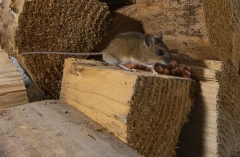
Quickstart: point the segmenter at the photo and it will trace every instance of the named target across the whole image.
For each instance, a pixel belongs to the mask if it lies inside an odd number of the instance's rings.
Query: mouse
[[[162,40],[162,33],[160,32],[156,37],[151,34],[143,34],[139,32],[126,32],[120,34],[116,36],[102,52],[85,53],[77,52],[72,52],[74,53],[68,52],[23,52],[19,55],[36,54],[56,54],[79,55],[103,55],[103,59],[107,64],[112,65],[116,65],[126,70],[135,72],[137,69],[130,69],[123,65],[125,64],[130,63],[146,66],[149,67],[154,74],[158,74],[157,73],[154,68],[154,65],[158,63],[165,65],[169,64],[172,59],[170,51]]]

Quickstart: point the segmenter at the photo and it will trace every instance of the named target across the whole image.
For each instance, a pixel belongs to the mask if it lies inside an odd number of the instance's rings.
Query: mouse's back
[[[106,49],[103,50],[103,59],[108,63],[114,65],[129,63],[129,62],[138,64],[147,65],[153,64],[153,62],[161,62],[159,63],[169,62],[171,57],[169,51],[166,46],[162,41],[161,38],[161,34],[156,38],[152,35],[148,34],[144,36],[142,33],[136,32],[128,32],[120,34],[115,38],[113,39]]]

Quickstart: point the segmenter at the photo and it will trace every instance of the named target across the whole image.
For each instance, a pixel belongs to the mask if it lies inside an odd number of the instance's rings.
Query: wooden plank
[[[206,68],[214,70],[219,70],[217,71],[221,70],[222,64],[222,62],[221,61],[213,60],[206,60],[192,59],[176,58],[176,61],[179,63],[177,64],[186,65],[199,67]]]
[[[217,108],[215,106],[216,106],[217,102],[216,103],[216,98],[212,98],[204,97],[198,95],[197,97],[196,95],[197,101],[196,99],[197,104],[198,102],[204,104],[209,104],[209,107]],[[216,105],[214,106],[212,106],[212,105]]]
[[[200,105],[197,105],[197,103],[201,104],[201,102],[195,102],[195,105],[191,112],[198,114],[201,114],[205,116],[203,117],[208,116],[218,117],[217,116],[216,105],[206,104],[204,106]]]
[[[57,100],[52,100],[50,101],[45,101],[37,102],[12,108],[7,110],[0,115],[0,122],[1,126],[0,129],[0,156],[16,156],[20,157],[33,156],[31,157],[40,156],[48,157],[53,156],[87,156],[91,157],[108,156],[124,156],[141,157],[137,153],[93,121],[74,108],[67,104]]]
[[[18,91],[14,91],[6,93],[0,94],[0,112],[3,112],[5,108],[6,109],[12,107],[26,104],[28,99],[27,99],[26,95],[26,91],[24,90],[20,90]]]
[[[183,149],[188,150],[187,153],[183,151],[180,150],[178,154],[178,156],[185,157],[201,157],[205,156],[210,157],[214,157],[218,156],[217,151],[216,149],[211,149],[207,147],[201,145],[199,146],[195,146],[197,145],[187,142],[183,141],[182,143],[185,144],[182,147]]]
[[[199,67],[195,66],[191,66],[191,75],[193,76],[191,76],[193,79],[205,81],[214,81],[216,77],[216,72],[218,71],[206,68]]]
[[[70,105],[71,103],[71,105],[85,114],[90,118],[96,121],[102,126],[111,132],[115,134],[114,135],[124,142],[127,143],[127,139],[126,141],[127,136],[126,133],[127,129],[126,125],[122,122],[118,120],[115,118],[109,116],[93,108],[90,108],[83,105],[79,105],[78,103],[66,98],[63,96],[62,100],[67,100]],[[101,119],[97,121],[96,119]]]
[[[203,92],[206,92],[217,93],[219,89],[219,84],[217,82],[211,81],[206,82],[200,81],[199,82],[199,89],[197,89]]]
[[[216,149],[217,147],[218,141],[217,143],[217,138],[216,133],[217,135],[217,129],[207,128],[206,130],[205,127],[202,133],[197,130],[197,128],[201,129],[199,128],[201,127],[197,127],[193,126],[196,128],[192,129],[191,127],[186,127],[187,131],[188,132],[183,132],[181,135],[183,139],[194,142],[194,144],[201,145],[212,149]],[[193,137],[196,140],[192,141]],[[205,143],[205,145],[203,144],[201,143]]]
[[[26,90],[24,86],[21,85],[23,84],[17,84],[13,85],[12,86],[10,85],[8,86],[4,85],[0,85],[0,90],[1,88],[0,93],[0,94],[9,93],[7,92],[11,93],[9,92],[20,91],[25,91]]]
[[[0,51],[0,97],[0,112],[9,107],[26,104],[28,102],[28,98],[26,92],[25,86],[22,78],[16,67],[13,64],[8,57],[7,53],[3,51]]]
[[[111,132],[120,139],[135,149],[141,154],[145,156],[171,156],[175,154],[175,148],[181,128],[191,107],[194,88],[194,80],[180,77],[176,77],[165,75],[155,75],[149,72],[139,70],[138,72],[130,72],[114,66],[105,66],[102,62],[73,59],[70,58],[65,60],[65,64],[60,99],[75,107],[84,113],[89,117],[100,124]]]
[[[195,94],[196,97],[200,97],[207,98],[215,99],[216,102],[217,97],[216,93],[208,92],[197,91]]]
[[[198,114],[194,113],[196,114],[192,113],[195,115],[190,118],[194,121],[196,121],[202,123],[209,123],[214,126],[216,125],[215,122],[216,124],[217,118],[216,117],[204,115],[205,114]]]
[[[233,68],[229,66],[225,63],[220,61],[205,60],[193,60],[181,59],[180,62],[182,65],[186,64],[192,68],[192,76],[198,83],[198,88],[195,94],[195,99],[194,106],[190,114],[188,122],[184,126],[180,136],[177,154],[184,157],[189,156],[236,156],[240,147],[240,131],[239,123],[240,103],[239,91],[240,85],[239,75],[235,72]],[[211,150],[215,150],[214,154]]]
[[[61,90],[65,90],[65,91],[70,94],[67,95],[69,99],[79,103],[89,108],[95,109],[107,115],[107,116],[115,118],[124,123],[126,123],[126,117],[130,109],[130,107],[120,103],[107,98],[106,97],[95,94],[94,100],[90,101],[90,99],[93,99],[92,95],[89,95],[89,93],[80,91],[76,89],[74,89],[69,86],[69,88],[64,89],[64,88]],[[85,103],[82,102],[87,102]],[[64,97],[64,94],[63,95]],[[107,99],[109,100],[106,100]]]

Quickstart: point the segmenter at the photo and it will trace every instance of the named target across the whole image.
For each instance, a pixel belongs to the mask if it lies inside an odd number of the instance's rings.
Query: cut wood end
[[[100,124],[111,132],[124,142],[128,143],[132,147],[142,154],[148,156],[173,155],[178,139],[182,125],[186,121],[186,117],[190,111],[193,102],[194,80],[171,76],[163,75],[155,75],[148,71],[129,72],[114,66],[105,66],[102,62],[74,59],[70,58],[65,60],[65,65],[63,78],[62,82],[61,99],[62,100],[72,105]],[[170,143],[168,139],[174,137],[175,137]],[[155,149],[150,149],[149,145],[153,148]]]

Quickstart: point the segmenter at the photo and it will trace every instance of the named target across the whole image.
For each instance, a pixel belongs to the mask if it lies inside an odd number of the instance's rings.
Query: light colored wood
[[[163,40],[171,50],[180,56],[183,56],[195,59],[208,59],[221,60],[229,64],[234,68],[235,72],[239,72],[240,50],[240,21],[239,0],[205,1],[191,1],[187,0],[175,1],[163,0],[159,1],[151,0],[137,0],[137,9],[144,28],[145,32],[157,35],[161,31],[163,34]]]
[[[64,88],[63,86],[62,90],[67,91],[65,92],[69,93],[68,98],[71,100],[75,100],[73,101],[81,103],[83,102],[87,102],[83,104],[85,105],[84,106],[95,109],[113,118],[115,118],[124,123],[126,122],[126,117],[130,109],[130,107],[120,103],[108,98],[108,97],[101,96],[97,94],[93,94],[94,96],[93,98],[91,94],[84,91],[79,91],[79,90],[69,86],[68,88]],[[93,99],[94,98],[94,100],[90,100]]]
[[[65,60],[64,69],[60,99],[68,103],[81,111],[89,117],[106,128],[117,137],[135,149],[141,154],[145,156],[161,156],[166,157],[174,155],[179,133],[183,124],[186,120],[186,116],[190,111],[193,93],[195,87],[193,80],[180,77],[176,77],[164,75],[155,75],[149,72],[139,70],[138,72],[130,72],[114,66],[105,66],[102,62],[73,59],[70,58]]]
[[[185,65],[187,64],[192,66],[203,67],[201,68],[206,68],[214,70],[221,70],[222,62],[221,62],[214,60],[208,60],[192,59],[187,59],[179,58],[175,58],[176,61],[181,64],[185,64]]]
[[[179,153],[178,156],[188,157],[200,157],[205,156],[210,157],[214,157],[218,156],[217,151],[217,150],[206,147],[201,145],[197,147],[197,150],[195,146],[197,144],[195,143],[183,142],[184,144],[183,148],[187,150],[188,150],[188,155],[186,156],[186,154],[182,153],[184,154]]]
[[[15,66],[13,64],[8,57],[7,53],[3,50],[0,50],[0,112],[1,112],[5,109],[15,106],[26,104],[28,101],[26,90],[23,80],[19,72]]]
[[[209,40],[207,34],[208,34],[204,19],[204,7],[201,1],[190,1],[186,0],[176,1],[163,0],[159,1],[137,0],[137,9],[143,25],[145,32],[150,33],[157,35],[161,31],[163,34],[163,40],[169,48],[177,53],[182,53],[187,55],[195,59],[216,59],[218,58],[216,54],[212,48]]]
[[[85,116],[79,111],[67,104],[57,100],[49,100],[47,101],[36,102],[12,108],[7,110],[0,115],[0,140],[1,138],[0,147],[0,156],[36,157],[37,156],[47,157],[56,156],[79,156],[98,157],[100,156],[105,157],[109,156],[114,157],[121,157],[125,156],[140,157],[135,151],[108,132],[99,125]]]
[[[127,139],[126,131],[127,133],[127,128],[125,124],[118,120],[118,118],[114,118],[93,108],[86,107],[85,105],[79,105],[79,103],[71,100],[72,99],[67,98],[64,96],[62,96],[61,99],[72,105],[74,107],[79,110],[85,114],[90,118],[97,122],[102,126],[103,126],[109,130],[111,132],[117,137],[125,143],[127,143],[126,137]]]
[[[219,89],[219,84],[215,82],[210,82],[212,81],[205,82],[199,81],[199,91],[206,92],[217,93],[217,92]]]
[[[217,104],[213,105],[215,104],[209,104],[202,106],[200,105],[203,103],[199,102],[195,102],[195,104],[199,104],[195,106],[191,112],[193,112],[197,113],[201,112],[201,110],[205,112],[203,113],[207,116],[211,116],[215,117],[217,116],[216,105]]]
[[[206,60],[197,60],[179,59],[179,63],[184,65],[186,64],[190,66],[192,70],[192,76],[198,83],[198,88],[195,94],[194,106],[188,118],[189,118],[188,123],[185,124],[182,129],[177,152],[178,156],[183,157],[190,157],[194,156],[198,157],[221,156],[236,156],[240,147],[239,143],[240,141],[239,123],[240,109],[240,96],[239,98],[240,81],[239,76],[234,69],[225,63],[220,61]]]

